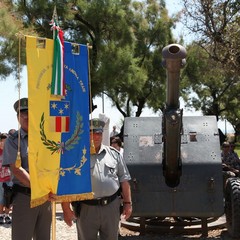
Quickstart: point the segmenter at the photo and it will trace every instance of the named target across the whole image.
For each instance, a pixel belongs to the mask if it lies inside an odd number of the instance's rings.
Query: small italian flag
[[[52,28],[54,32],[54,44],[53,63],[52,80],[51,89],[51,93],[52,95],[65,96],[65,91],[64,72],[64,47],[63,32],[59,26],[57,24],[55,20],[52,20],[51,25],[52,23]]]

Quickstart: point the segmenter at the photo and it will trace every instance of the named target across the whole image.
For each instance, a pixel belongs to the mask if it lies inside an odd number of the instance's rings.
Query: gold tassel
[[[92,99],[91,88],[91,81],[90,68],[89,53],[89,49],[90,49],[89,45],[86,46],[88,46],[87,50],[88,48],[88,66],[89,72],[88,70],[89,82],[89,94],[90,99]],[[91,132],[90,150],[90,154],[96,154],[96,152],[93,139],[93,132]],[[91,115],[90,128],[91,129],[93,125],[92,120],[92,114],[93,108],[92,110],[92,105],[90,102],[90,111]]]
[[[91,140],[90,149],[90,154],[96,154],[96,152],[94,142],[95,141]]]
[[[16,160],[15,164],[16,168],[20,168],[21,166],[21,159],[20,152],[18,151]]]

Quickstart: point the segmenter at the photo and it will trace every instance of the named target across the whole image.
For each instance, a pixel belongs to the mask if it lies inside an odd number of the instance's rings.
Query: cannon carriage
[[[132,177],[131,184],[133,208],[133,216],[143,218],[169,217],[178,218],[199,218],[202,222],[206,235],[207,227],[207,219],[216,219],[226,213],[227,228],[232,237],[240,237],[240,180],[232,177],[223,183],[221,155],[219,135],[216,118],[215,116],[183,116],[183,112],[179,104],[179,86],[180,72],[185,63],[186,53],[185,48],[177,44],[172,44],[167,46],[163,50],[163,65],[167,71],[167,85],[165,109],[161,117],[133,117],[125,118],[124,125],[124,158],[127,164]]]

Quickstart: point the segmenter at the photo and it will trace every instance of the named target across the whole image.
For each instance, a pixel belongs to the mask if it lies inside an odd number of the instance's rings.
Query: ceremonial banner
[[[35,37],[26,36],[27,43],[26,48],[27,55],[29,112],[29,132],[28,136],[29,146],[29,164],[31,184],[31,207],[37,206],[47,201],[49,192],[57,194],[57,200],[62,201],[73,201],[93,198],[91,186],[90,163],[89,114],[88,63],[88,51],[87,46],[64,42],[64,61],[65,89],[65,96],[51,95],[53,50],[53,40],[49,39],[39,39]]]

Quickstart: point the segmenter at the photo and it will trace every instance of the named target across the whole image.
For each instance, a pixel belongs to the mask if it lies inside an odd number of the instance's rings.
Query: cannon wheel
[[[236,178],[229,178],[226,183],[225,196],[225,205],[226,223],[229,234],[234,238],[236,238],[240,237],[240,179]]]

